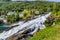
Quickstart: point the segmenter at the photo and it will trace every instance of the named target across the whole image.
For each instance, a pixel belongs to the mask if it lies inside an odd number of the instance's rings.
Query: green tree
[[[15,20],[18,21],[19,21],[19,14],[17,10],[17,13],[15,15]]]

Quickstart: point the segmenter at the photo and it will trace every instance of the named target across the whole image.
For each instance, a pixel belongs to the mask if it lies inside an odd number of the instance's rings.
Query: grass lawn
[[[45,29],[41,30],[38,32],[34,34],[35,35],[28,40],[60,40],[60,25],[56,24],[55,26],[50,26]]]

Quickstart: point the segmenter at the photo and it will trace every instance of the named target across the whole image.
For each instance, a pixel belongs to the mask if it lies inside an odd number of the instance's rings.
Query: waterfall
[[[1,33],[0,34],[0,40],[7,40],[5,39],[15,34],[16,35],[17,34],[21,34],[25,31],[29,29],[33,29],[34,27],[34,31],[33,31],[27,34],[31,35],[29,34],[33,35],[36,31],[37,33],[38,29],[42,29],[46,28],[44,24],[44,23],[46,20],[51,14],[51,12],[49,12],[49,13],[43,16],[37,18],[33,20],[27,22],[23,24],[13,28],[7,31],[5,31]]]

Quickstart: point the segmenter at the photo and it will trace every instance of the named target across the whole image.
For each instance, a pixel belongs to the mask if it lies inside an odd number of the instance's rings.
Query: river
[[[37,33],[38,29],[42,29],[46,28],[44,23],[46,20],[51,14],[51,12],[47,14],[37,18],[33,20],[27,22],[23,24],[13,28],[7,31],[5,31],[1,33],[0,34],[0,40],[4,40],[9,37],[15,34],[15,35],[20,34],[21,34],[29,29],[32,30],[30,29],[35,29],[27,34],[28,35],[33,35],[36,31]],[[25,38],[21,39],[23,40]],[[38,20],[38,21],[37,22],[37,20]]]
[[[9,26],[5,25],[0,25],[0,32],[1,32],[9,28]]]

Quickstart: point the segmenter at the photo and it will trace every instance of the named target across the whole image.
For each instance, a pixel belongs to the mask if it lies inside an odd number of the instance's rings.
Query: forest
[[[24,17],[19,17],[20,19],[26,19],[27,17],[31,17],[32,15],[37,15],[34,13],[34,10],[38,10],[39,11],[39,14],[45,14],[49,12],[52,12],[52,13],[54,17],[59,17],[60,16],[60,3],[59,2],[43,2],[41,1],[41,2],[35,1],[35,2],[32,1],[32,2],[27,2],[27,1],[24,1],[24,2],[4,2],[4,3],[0,3],[0,17],[1,15],[6,15],[6,16],[3,16],[8,19],[8,21],[11,21],[11,20],[9,20],[10,15],[8,17],[6,17],[8,12],[14,12],[15,11],[17,14],[18,15],[19,12],[23,12],[25,16]],[[26,13],[27,15],[25,15]],[[11,17],[13,16],[11,15]],[[29,16],[27,16],[27,15],[29,15]],[[14,21],[13,19],[12,21]],[[33,13],[32,10],[33,10]],[[11,18],[14,19],[14,18]],[[28,14],[28,13],[30,13]],[[24,11],[25,10],[25,11]],[[26,11],[27,11],[27,12]],[[26,17],[25,17],[26,16]],[[25,18],[24,17],[25,17]],[[13,23],[13,22],[12,23]]]

